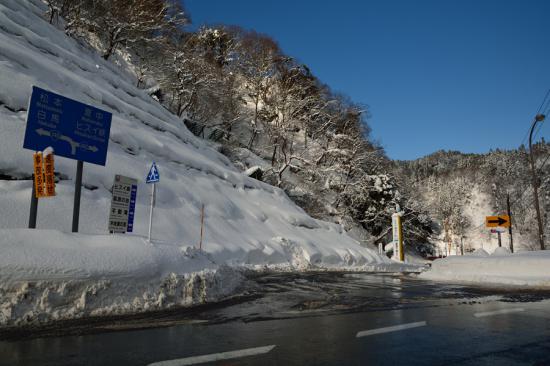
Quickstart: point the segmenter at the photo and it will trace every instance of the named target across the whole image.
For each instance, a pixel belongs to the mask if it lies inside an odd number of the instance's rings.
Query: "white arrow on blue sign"
[[[155,183],[160,181],[160,178],[158,170],[156,165],[154,161],[153,163],[148,174],[146,179],[146,183]]]
[[[56,155],[104,166],[106,161],[112,117],[111,113],[35,86],[33,86],[29,107],[23,147],[34,151],[40,151],[50,146],[54,149]]]

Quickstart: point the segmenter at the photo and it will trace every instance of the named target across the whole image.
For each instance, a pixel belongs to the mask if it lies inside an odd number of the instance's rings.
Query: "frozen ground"
[[[535,288],[550,287],[550,251],[521,252],[512,254],[505,248],[497,248],[490,256],[482,249],[465,256],[451,256],[434,261],[430,270],[419,275],[420,278],[433,280],[475,283],[486,285],[499,285],[526,286]]]
[[[40,0],[2,0],[0,6],[0,205],[0,326],[102,314],[112,312],[125,313],[212,301],[234,293],[240,282],[239,268],[274,268],[282,270],[333,269],[390,271],[405,268],[360,245],[337,225],[312,219],[280,190],[248,177],[241,173],[222,155],[189,132],[181,121],[148,96],[146,92],[135,87],[129,73],[70,38],[42,18],[46,8]],[[70,234],[76,161],[57,157],[55,169],[59,179],[56,198],[40,199],[38,213],[38,230],[26,230],[31,192],[32,152],[22,148],[27,116],[27,105],[33,84],[112,112],[113,118],[106,167],[85,164],[81,207],[80,234]],[[139,179],[134,234],[107,235],[107,225],[112,183],[116,173]],[[157,162],[162,180],[158,183],[152,244],[145,242],[148,224],[150,188],[143,182],[152,161]],[[205,208],[205,233],[202,252],[195,251],[200,235],[200,211],[203,204]]]

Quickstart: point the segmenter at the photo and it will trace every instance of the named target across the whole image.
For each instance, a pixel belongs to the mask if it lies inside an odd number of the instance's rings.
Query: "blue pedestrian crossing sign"
[[[158,170],[156,165],[154,161],[153,163],[148,174],[146,179],[146,183],[155,183],[160,181],[160,178]]]

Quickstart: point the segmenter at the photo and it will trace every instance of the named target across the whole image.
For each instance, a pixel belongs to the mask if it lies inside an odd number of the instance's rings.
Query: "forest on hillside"
[[[205,26],[195,31],[189,30],[190,16],[180,0],[46,0],[49,10],[44,16],[54,25],[118,65],[136,84],[183,121],[181,126],[206,139],[245,173],[282,189],[312,217],[342,224],[349,233],[366,245],[389,242],[391,215],[398,210],[403,213],[407,243],[424,254],[431,253],[430,238],[442,234],[459,236],[472,225],[462,214],[462,208],[468,204],[468,193],[474,181],[480,183],[483,190],[494,197],[494,209],[501,212],[507,193],[525,199],[514,202],[518,229],[530,235],[534,227],[528,176],[524,149],[492,152],[486,155],[471,155],[449,152],[440,152],[412,162],[392,162],[370,136],[368,108],[334,91],[315,76],[310,68],[284,52],[272,37],[231,25]],[[546,228],[550,207],[550,164],[546,164],[542,184]],[[548,144],[537,144],[539,162],[549,153]]]
[[[467,154],[451,151],[440,151],[415,161],[395,161],[396,173],[403,181],[408,193],[417,201],[422,203],[436,221],[440,222],[444,234],[449,240],[456,241],[475,230],[479,230],[479,223],[474,223],[465,212],[475,199],[472,194],[478,191],[489,198],[489,207],[492,212],[479,212],[479,218],[483,219],[486,214],[507,214],[507,199],[509,195],[514,229],[517,234],[524,236],[525,249],[534,250],[539,249],[538,230],[532,185],[532,177],[528,158],[529,152],[522,144],[518,150],[495,150],[485,154]],[[550,213],[550,145],[543,139],[532,147],[533,149],[539,181],[539,198],[546,240],[550,237],[550,227],[548,214]]]

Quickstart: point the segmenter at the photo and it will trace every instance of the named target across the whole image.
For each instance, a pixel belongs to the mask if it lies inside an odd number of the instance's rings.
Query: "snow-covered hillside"
[[[227,266],[271,266],[281,268],[345,268],[385,270],[391,267],[390,261],[363,247],[343,232],[340,226],[312,219],[293,203],[281,190],[248,177],[238,171],[225,157],[190,133],[179,119],[127,80],[124,71],[66,35],[42,19],[46,9],[40,0],[3,0],[0,4],[0,174],[0,247],[0,324],[99,314],[113,307],[121,313],[155,308],[213,300],[217,297],[188,295],[197,284],[190,272],[211,271],[201,286],[217,288],[216,295],[225,296],[236,288],[238,275],[218,277],[220,267],[223,273],[233,272]],[[26,122],[26,110],[32,84],[112,112],[113,119],[106,167],[85,164],[79,234],[70,234],[76,161],[56,157],[56,171],[61,179],[57,186],[57,197],[39,201],[38,231],[26,230],[31,193],[32,152],[22,148]],[[107,221],[111,195],[110,191],[115,173],[139,179],[134,234],[107,235]],[[146,242],[149,209],[150,191],[144,180],[152,160],[157,163],[161,177],[157,192],[152,245]],[[204,254],[195,251],[200,235],[200,213],[202,204],[205,208]],[[223,285],[222,277],[229,280]]]

